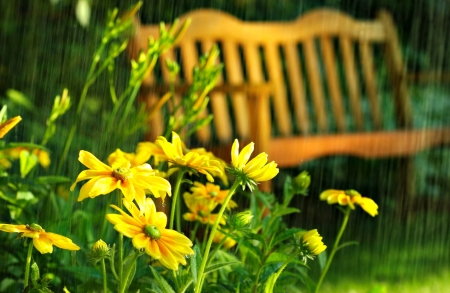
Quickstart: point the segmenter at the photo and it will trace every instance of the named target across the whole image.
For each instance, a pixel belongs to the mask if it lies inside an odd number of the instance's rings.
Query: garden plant
[[[189,137],[215,117],[200,115],[208,107],[208,93],[214,86],[221,72],[221,66],[217,65],[218,47],[201,57],[193,75],[195,79],[180,103],[176,104],[173,90],[163,96],[158,104],[147,115],[136,99],[143,80],[154,68],[159,57],[179,40],[189,25],[189,21],[180,24],[176,22],[168,29],[161,23],[161,39],[149,41],[149,48],[132,62],[129,82],[125,88],[119,90],[110,77],[111,112],[103,117],[106,121],[102,137],[96,143],[104,149],[112,148],[111,152],[94,154],[87,148],[78,149],[78,176],[72,178],[65,165],[76,160],[70,153],[77,138],[89,89],[103,73],[111,77],[117,57],[125,50],[135,14],[140,7],[140,3],[121,16],[116,9],[109,14],[101,43],[94,55],[80,97],[75,101],[76,107],[61,153],[52,153],[46,143],[59,138],[57,120],[68,111],[74,103],[67,89],[55,99],[41,142],[36,144],[37,137],[32,137],[30,142],[8,142],[8,135],[24,117],[16,116],[8,120],[6,105],[0,111],[0,157],[1,179],[0,197],[4,206],[0,231],[6,232],[2,241],[10,243],[7,250],[3,249],[2,286],[16,292],[152,292],[319,292],[336,252],[354,242],[340,243],[352,210],[360,207],[372,217],[378,214],[378,204],[354,190],[325,190],[316,198],[338,207],[345,216],[333,244],[324,244],[318,231],[312,227],[294,227],[286,221],[286,216],[300,212],[300,207],[290,206],[295,196],[306,196],[311,179],[306,170],[293,178],[287,176],[280,194],[258,191],[259,183],[273,179],[279,172],[276,162],[270,162],[267,153],[253,154],[254,142],[241,147],[237,138],[231,148],[231,162],[225,162],[206,149],[186,147]],[[153,141],[136,141],[134,153],[121,150],[143,129],[153,113],[164,109],[168,116],[164,134]],[[309,264],[318,258],[321,269],[319,280],[309,277]],[[180,69],[175,60],[166,60],[167,69],[175,75]],[[51,159],[57,161],[54,174],[40,175],[51,164]],[[45,218],[44,223],[36,221]]]

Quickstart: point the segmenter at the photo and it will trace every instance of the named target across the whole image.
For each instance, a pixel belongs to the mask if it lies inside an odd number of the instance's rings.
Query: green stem
[[[329,268],[339,245],[339,243],[344,232],[351,212],[351,210],[348,206],[347,208],[344,212],[344,218],[340,229],[332,249],[327,261],[326,265],[321,274],[314,293],[318,293],[326,274]]]
[[[119,234],[118,251],[118,270],[119,284],[119,288],[121,288],[123,283],[123,240],[123,236],[120,232]],[[118,194],[118,198],[119,198],[118,202],[118,206],[122,211],[123,205],[122,200],[122,196],[119,191]]]
[[[195,241],[196,236],[198,228],[200,223],[199,221],[195,221],[194,228],[195,229],[191,230],[191,237],[190,239],[193,244]]]
[[[194,292],[196,293],[200,293],[202,288],[204,278],[203,274],[205,270],[208,259],[210,249],[213,241],[214,235],[217,229],[223,214],[227,206],[229,201],[239,185],[240,185],[240,180],[236,180],[230,189],[225,200],[224,201],[218,214],[215,222],[213,226],[207,242],[201,265],[198,274],[198,280],[196,284]]]
[[[101,261],[102,270],[103,284],[103,292],[106,293],[107,293],[107,286],[106,269],[104,257]]]
[[[211,254],[211,256],[210,256],[208,261],[207,262],[206,267],[208,267],[210,265],[216,254],[220,249],[228,238],[228,237],[226,234],[225,236],[221,241],[215,248]]]
[[[34,243],[30,242],[28,244],[28,251],[26,261],[25,273],[24,280],[24,287],[25,289],[28,285],[29,275],[31,262],[31,258],[33,249],[33,244]]]
[[[174,190],[172,203],[171,204],[171,209],[170,220],[169,229],[173,229],[174,220],[175,216],[180,217],[179,213],[182,212],[178,209],[177,211],[177,200],[179,196],[179,193],[182,179],[185,172],[183,170],[179,169],[177,173],[177,177]],[[180,220],[177,220],[177,231],[180,232]]]

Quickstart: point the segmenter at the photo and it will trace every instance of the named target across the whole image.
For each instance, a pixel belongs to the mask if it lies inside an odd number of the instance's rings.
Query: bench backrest
[[[405,74],[396,31],[390,15],[382,10],[375,20],[361,21],[334,10],[320,9],[305,14],[291,22],[244,22],[228,14],[213,10],[199,10],[186,14],[180,18],[181,22],[188,17],[192,19],[191,25],[176,47],[164,56],[181,61],[182,73],[177,81],[189,83],[192,79],[192,69],[197,63],[199,54],[208,51],[214,43],[218,43],[221,51],[221,61],[225,65],[221,83],[237,87],[246,84],[249,88],[269,84],[270,93],[263,93],[271,96],[272,133],[281,136],[320,134],[332,132],[341,133],[360,131],[375,130],[383,130],[383,110],[379,97],[379,87],[376,70],[380,61],[372,53],[379,48],[384,49],[383,68],[387,69],[392,91],[391,95],[397,127],[408,128],[411,124],[411,112],[406,85]],[[237,91],[231,94],[216,92],[211,94],[211,110],[214,114],[214,129],[204,128],[199,134],[199,140],[206,142],[210,140],[212,134],[221,142],[231,141],[234,137],[251,138],[254,131],[251,124],[254,108],[247,98],[247,92]],[[149,36],[159,37],[159,25],[138,25],[131,47],[132,56],[145,47]],[[162,79],[168,83],[170,77],[165,67],[161,66]],[[161,131],[158,125],[152,125],[153,137]],[[144,83],[151,84],[157,79],[151,75]],[[158,98],[150,93],[148,97],[150,103]]]

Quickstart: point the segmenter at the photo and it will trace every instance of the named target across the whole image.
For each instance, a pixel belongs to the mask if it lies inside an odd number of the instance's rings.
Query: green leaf
[[[370,293],[387,293],[387,289],[386,286],[382,285],[377,285],[373,287],[367,292]]]
[[[31,201],[35,199],[35,197],[32,192],[28,191],[18,191],[16,195],[16,199],[18,200]]]
[[[264,292],[267,293],[272,293],[275,285],[275,283],[278,277],[278,274],[274,273],[275,274],[270,275],[266,283],[265,290]]]
[[[228,262],[215,263],[215,264],[209,266],[209,267],[205,269],[205,274],[215,271],[224,267],[236,264],[240,264],[242,262],[238,261],[230,261]]]
[[[31,279],[34,285],[40,278],[40,274],[38,266],[36,263],[37,262],[33,262],[31,266]],[[32,245],[30,242],[28,245]]]
[[[46,151],[46,152],[50,153],[50,150],[47,148],[43,146],[36,144],[30,143],[16,142],[12,142],[8,144],[7,144],[6,148],[16,148],[21,147],[29,149],[38,149]]]
[[[321,272],[323,270],[326,264],[327,260],[327,253],[328,252],[324,251],[317,256]]]
[[[71,182],[71,179],[67,177],[61,176],[41,176],[37,178],[36,179],[35,181],[40,184],[49,184],[64,183]]]
[[[173,289],[167,282],[158,272],[159,271],[155,270],[151,265],[150,268],[161,290],[165,293],[175,293],[175,291]]]
[[[128,277],[126,281],[127,281],[123,288],[124,288],[124,291],[122,292],[127,292],[129,287],[131,284],[133,280],[134,276],[136,272],[136,263],[137,265],[136,257],[138,256],[139,252],[133,250],[124,262],[125,263],[123,272],[129,272],[129,273]]]
[[[340,245],[336,248],[336,252],[337,251],[348,246],[355,245],[359,245],[359,242],[355,241],[348,241],[350,242],[346,242]]]
[[[278,217],[286,215],[293,213],[299,213],[300,211],[300,210],[296,208],[284,207],[280,207],[273,212],[272,217]]]
[[[15,103],[22,106],[28,110],[32,111],[34,108],[33,104],[23,93],[13,89],[8,89],[6,93],[9,99]]]
[[[38,157],[33,154],[25,150],[20,152],[20,169],[21,177],[23,178],[35,167],[38,162]]]
[[[293,228],[284,231],[276,236],[274,241],[271,244],[269,248],[269,250],[270,250],[278,244],[290,238],[293,238],[293,235],[298,232],[303,230],[304,229],[297,228]]]
[[[195,253],[190,259],[191,261],[191,268],[193,279],[194,285],[196,285],[198,277],[198,272],[199,272],[202,261],[202,258],[201,251],[198,245],[194,245],[193,249]]]

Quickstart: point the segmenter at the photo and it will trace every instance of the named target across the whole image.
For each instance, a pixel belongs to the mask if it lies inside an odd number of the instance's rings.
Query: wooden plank
[[[310,39],[304,42],[304,49],[306,64],[307,73],[309,84],[311,94],[314,106],[314,111],[318,126],[318,131],[324,133],[328,130],[324,97],[323,88],[321,79],[320,74],[321,73],[318,62],[318,58],[315,46],[315,43],[313,39]]]
[[[294,43],[288,43],[283,46],[286,60],[287,73],[288,79],[290,86],[294,109],[295,118],[301,133],[304,134],[308,134],[310,131],[310,124],[308,111],[308,107],[306,101],[306,97],[304,81],[297,49],[297,45]]]
[[[227,75],[227,84],[232,87],[245,84],[242,64],[241,63],[241,58],[239,54],[238,44],[227,41],[222,42],[225,68]],[[238,137],[249,137],[250,133],[250,126],[248,122],[247,116],[249,112],[249,107],[246,92],[249,93],[246,89],[245,91],[227,92],[231,93],[232,109],[233,109]]]
[[[322,36],[321,39],[321,44],[324,62],[327,83],[328,85],[328,92],[331,99],[331,103],[334,116],[337,128],[339,132],[345,132],[346,128],[346,114],[343,105],[342,95],[336,66],[336,58],[335,56],[332,42],[329,36]]]
[[[364,130],[364,117],[362,114],[361,106],[362,107],[360,96],[360,89],[358,76],[356,72],[355,57],[353,47],[349,38],[347,37],[339,37],[340,42],[344,69],[349,98],[351,112],[352,112],[355,123],[356,129],[360,131]]]
[[[361,61],[363,73],[363,77],[365,82],[366,88],[366,92],[368,96],[371,109],[372,122],[375,129],[378,130],[382,129],[382,123],[380,111],[379,101],[379,97],[376,84],[376,76],[374,72],[373,57],[369,42],[363,41],[359,43]]]
[[[280,62],[281,58],[279,52],[277,43],[266,43],[263,45],[264,51],[264,56],[267,66],[268,78],[270,82],[274,85],[274,90],[273,94],[272,101],[274,107],[275,115],[275,121],[277,125],[278,130],[281,135],[287,135],[292,134],[291,117],[287,102],[288,102],[285,85],[282,67]]]
[[[269,105],[269,95],[266,93],[259,93],[255,95],[250,95],[250,110],[248,116],[251,127],[250,140],[255,143],[255,149],[253,155],[254,156],[262,152],[267,152],[271,135],[271,121]],[[260,83],[264,82],[264,79],[261,60],[258,46],[254,44],[247,44],[243,46],[244,56],[244,60],[246,61],[246,65],[248,77],[248,81],[251,83]],[[270,190],[270,183],[266,182],[260,187],[266,190]]]

